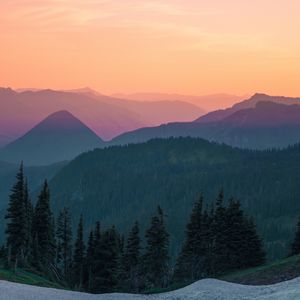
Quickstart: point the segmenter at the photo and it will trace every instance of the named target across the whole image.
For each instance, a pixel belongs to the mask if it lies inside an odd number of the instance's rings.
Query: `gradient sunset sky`
[[[166,92],[192,94],[206,94],[222,92],[238,94],[250,94],[256,92],[262,92],[279,95],[300,96],[300,0],[218,0],[159,0],[155,1],[131,0],[0,0],[0,86],[46,88],[63,89],[90,86],[104,93],[125,92]]]

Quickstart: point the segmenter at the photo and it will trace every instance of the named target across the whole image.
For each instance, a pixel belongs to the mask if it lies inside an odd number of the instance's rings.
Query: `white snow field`
[[[91,300],[177,300],[235,300],[239,299],[246,300],[268,299],[285,300],[295,300],[300,299],[300,277],[293,280],[287,281],[273,285],[265,286],[250,286],[235,284],[213,279],[204,279],[182,289],[166,293],[151,295],[110,294],[96,295],[92,295],[84,293],[66,291],[62,290],[32,286],[8,282],[4,281],[0,281],[0,299],[3,300]]]

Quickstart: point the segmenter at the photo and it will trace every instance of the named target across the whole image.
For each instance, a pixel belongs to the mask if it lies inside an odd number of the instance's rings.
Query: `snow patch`
[[[47,288],[33,286],[14,283],[4,281],[0,281],[0,300],[61,300],[272,300],[291,300],[300,299],[300,277],[295,279],[273,285],[259,286],[251,286],[235,284],[213,279],[207,279],[201,280],[191,285],[176,291],[154,295],[111,294],[94,295],[83,293]]]

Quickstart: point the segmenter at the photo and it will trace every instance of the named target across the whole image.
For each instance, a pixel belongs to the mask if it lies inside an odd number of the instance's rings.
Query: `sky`
[[[247,94],[263,92],[275,95],[300,96],[300,0],[294,0],[152,0],[148,1],[136,0],[0,0],[0,86],[9,86],[15,88],[41,88],[68,89],[88,86],[108,94],[112,93],[153,92],[190,94],[199,95],[216,93]]]

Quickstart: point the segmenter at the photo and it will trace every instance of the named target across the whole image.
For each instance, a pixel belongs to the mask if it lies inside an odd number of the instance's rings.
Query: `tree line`
[[[2,251],[5,258],[7,268],[16,270],[20,267],[32,270],[46,275],[52,279],[62,282],[76,290],[100,293],[119,291],[126,292],[141,292],[156,288],[164,288],[175,282],[191,282],[209,276],[215,276],[231,271],[260,265],[265,262],[265,254],[262,243],[252,219],[245,215],[238,200],[232,198],[225,202],[222,190],[213,205],[209,207],[205,206],[202,195],[196,202],[186,227],[185,238],[175,265],[171,262],[169,254],[169,234],[165,224],[166,216],[160,206],[152,217],[143,239],[141,236],[139,223],[135,221],[126,239],[114,226],[103,230],[99,220],[85,237],[84,216],[80,217],[74,238],[73,236],[71,212],[66,208],[62,208],[56,219],[51,210],[49,185],[45,181],[34,206],[29,197],[26,179],[21,165],[11,192],[7,213],[6,244]]]

